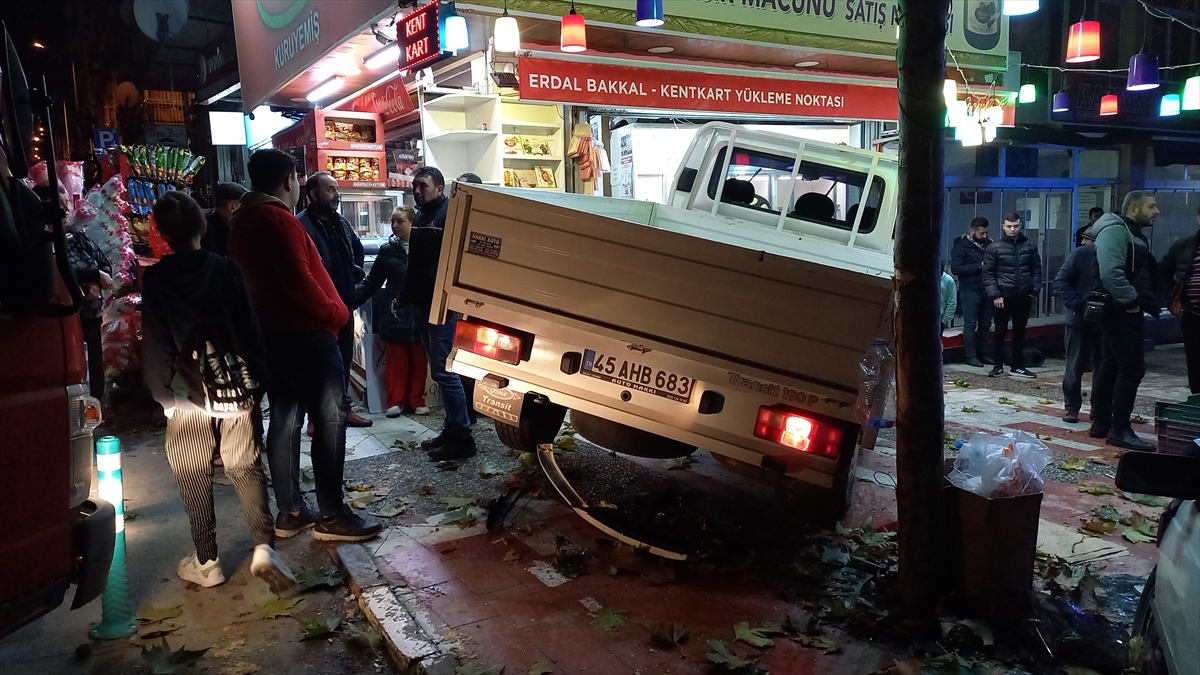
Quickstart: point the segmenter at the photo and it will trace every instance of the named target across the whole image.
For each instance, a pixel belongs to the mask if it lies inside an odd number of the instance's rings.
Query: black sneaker
[[[446,445],[448,437],[448,431],[444,429],[438,436],[433,439],[425,441],[421,443],[421,449],[427,452],[431,452]]]
[[[306,507],[302,507],[299,513],[295,514],[285,511],[280,512],[276,518],[275,525],[275,535],[280,538],[290,538],[314,526],[317,521],[317,516]]]
[[[313,539],[325,541],[343,541],[356,542],[369,540],[377,536],[382,529],[382,525],[378,523],[371,523],[348,510],[338,515],[332,516],[321,516],[316,523],[313,533]]]
[[[429,453],[429,458],[434,461],[440,461],[465,458],[477,454],[477,446],[469,430],[463,430],[459,432],[447,432],[443,434],[447,437],[443,445]]]
[[[988,378],[999,378],[1005,376],[1005,372],[1002,366],[996,365],[988,374]]]
[[[1036,379],[1037,375],[1025,368],[1012,368],[1010,372],[1012,376],[1027,379]]]
[[[965,360],[965,365],[973,367],[981,367],[985,364],[978,358],[974,357],[970,357]]]

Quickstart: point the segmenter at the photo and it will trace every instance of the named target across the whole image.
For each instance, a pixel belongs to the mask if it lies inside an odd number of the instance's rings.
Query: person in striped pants
[[[295,578],[274,547],[274,531],[256,426],[250,414],[219,418],[207,414],[204,387],[185,377],[176,364],[188,364],[178,353],[194,342],[199,330],[206,333],[218,321],[223,335],[232,335],[238,356],[258,379],[263,371],[261,338],[242,275],[236,263],[199,247],[206,225],[203,211],[190,196],[174,190],[159,198],[154,207],[155,224],[173,251],[146,271],[143,282],[143,367],[145,382],[167,417],[165,449],[190,521],[195,551],[182,558],[177,569],[178,577],[208,588],[225,582],[217,551],[213,494],[213,453],[218,444],[226,475],[233,481],[255,544],[250,570],[277,594],[295,585]]]

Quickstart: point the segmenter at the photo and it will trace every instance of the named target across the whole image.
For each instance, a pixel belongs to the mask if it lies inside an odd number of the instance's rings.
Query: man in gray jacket
[[[1155,197],[1148,192],[1132,191],[1126,195],[1122,207],[1122,215],[1108,214],[1100,218],[1091,228],[1097,239],[1095,245],[1100,283],[1111,298],[1101,318],[1103,358],[1093,380],[1092,421],[1088,436],[1107,439],[1108,444],[1133,450],[1154,451],[1154,446],[1139,438],[1132,429],[1130,420],[1140,383],[1145,373],[1143,345],[1143,313],[1158,317],[1162,309],[1156,286],[1156,264],[1141,228],[1151,226],[1159,212]]]

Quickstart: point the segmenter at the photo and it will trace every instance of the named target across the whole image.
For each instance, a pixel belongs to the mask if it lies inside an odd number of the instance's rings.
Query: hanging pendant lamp
[[[1072,25],[1069,32],[1067,51],[1065,59],[1066,63],[1084,63],[1098,60],[1101,55],[1101,42],[1100,25],[1098,21],[1086,20],[1086,14],[1080,17],[1080,21]],[[1086,12],[1086,0],[1085,1],[1085,14]]]
[[[664,5],[663,0],[637,0],[636,17],[635,24],[640,27],[658,27],[664,25]]]
[[[1189,111],[1200,110],[1200,75],[1186,79],[1182,99],[1182,110]]]
[[[1152,54],[1143,51],[1130,58],[1127,81],[1127,91],[1142,91],[1157,88],[1160,83],[1157,57]]]
[[[1025,83],[1020,87],[1018,97],[1018,103],[1022,104],[1033,103],[1037,101],[1037,93],[1036,86],[1031,83]]]
[[[1017,16],[1030,14],[1038,11],[1040,7],[1040,0],[1004,0],[1002,11],[1004,15],[1011,16]]]
[[[1056,93],[1053,98],[1052,107],[1052,112],[1058,113],[1070,111],[1070,101],[1068,93],[1064,90]]]
[[[581,52],[587,50],[586,33],[586,24],[585,17],[577,13],[572,1],[570,13],[562,17],[561,24],[560,49],[564,52]]]
[[[1171,116],[1176,116],[1180,114],[1181,108],[1181,97],[1177,94],[1167,94],[1162,97],[1160,104],[1160,116],[1164,117]]]
[[[465,18],[451,10],[445,19],[445,36],[444,40],[446,49],[453,51],[463,50],[469,48],[470,44],[467,24]]]
[[[510,16],[507,10],[507,0],[506,0],[503,15],[495,21],[493,43],[495,51],[516,53],[520,48],[520,31],[516,19]]]
[[[1107,94],[1101,98],[1099,115],[1104,116],[1111,116],[1119,114],[1119,97],[1115,94]]]

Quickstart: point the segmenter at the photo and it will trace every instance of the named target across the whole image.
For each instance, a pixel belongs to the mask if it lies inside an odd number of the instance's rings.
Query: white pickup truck
[[[857,448],[874,446],[874,434],[855,421],[861,359],[878,337],[889,337],[893,298],[893,237],[896,214],[897,164],[890,155],[712,122],[699,130],[674,180],[670,205],[602,197],[457,184],[451,194],[433,314],[461,313],[450,368],[477,381],[474,409],[495,419],[499,438],[510,447],[531,453],[554,439],[569,408],[574,427],[585,439],[618,452],[645,457],[681,457],[703,447],[726,465],[789,477],[814,489],[827,511],[840,515],[848,507]],[[564,496],[586,518],[588,508],[567,484],[543,446],[540,462]]]

